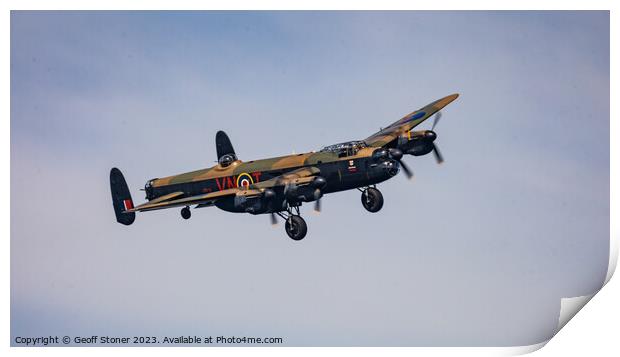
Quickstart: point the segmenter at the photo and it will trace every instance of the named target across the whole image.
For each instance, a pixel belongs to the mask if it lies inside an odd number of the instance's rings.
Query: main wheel
[[[185,207],[181,210],[181,214],[182,218],[186,219],[186,220],[190,218],[191,216],[191,212],[189,208],[190,207]]]
[[[307,225],[305,221],[301,216],[297,215],[291,215],[286,221],[285,225],[285,229],[289,237],[294,240],[298,241],[302,239],[306,236],[307,230]]]
[[[384,202],[383,197],[381,193],[378,189],[370,187],[363,191],[361,198],[362,203],[365,209],[370,212],[374,213],[379,211],[382,207]]]

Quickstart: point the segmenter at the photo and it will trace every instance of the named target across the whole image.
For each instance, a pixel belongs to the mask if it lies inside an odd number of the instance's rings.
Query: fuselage
[[[183,192],[183,196],[191,196],[245,186],[251,188],[253,184],[265,181],[303,167],[317,167],[320,171],[320,176],[326,180],[325,187],[320,190],[324,194],[377,184],[394,176],[398,171],[398,165],[395,161],[390,163],[390,170],[383,162],[379,163],[372,159],[372,154],[376,147],[364,147],[353,153],[347,153],[328,151],[311,152],[244,162],[238,160],[225,167],[218,165],[208,168],[167,177],[150,180],[145,187],[148,201],[175,192]],[[235,212],[246,212],[225,203],[217,206],[225,210]]]

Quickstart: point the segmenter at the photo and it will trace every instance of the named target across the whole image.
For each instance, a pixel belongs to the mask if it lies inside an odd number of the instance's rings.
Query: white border
[[[617,33],[617,2],[599,0],[554,2],[538,0],[528,0],[516,2],[504,1],[448,1],[428,0],[412,2],[390,0],[376,1],[335,1],[319,0],[313,1],[253,0],[223,2],[205,1],[200,2],[187,0],[134,2],[116,0],[87,2],[70,0],[52,2],[46,1],[11,1],[2,1],[2,46],[4,53],[1,60],[4,80],[0,105],[4,113],[0,131],[3,147],[1,159],[3,171],[0,180],[5,199],[10,197],[10,80],[10,9],[28,10],[43,9],[59,10],[68,9],[120,9],[124,10],[139,9],[213,9],[217,10],[230,9],[288,9],[292,10],[313,9],[339,10],[344,9],[392,10],[403,9],[452,9],[549,10],[554,9],[611,10],[611,63],[617,63],[616,47]],[[156,355],[161,354],[177,353],[201,355],[214,353],[225,355],[233,355],[249,353],[253,355],[313,355],[317,353],[340,354],[373,354],[408,355],[413,352],[428,355],[510,355],[535,351],[546,344],[509,348],[287,348],[241,348],[217,347],[206,350],[199,348],[173,348],[169,349],[133,348],[63,348],[31,349],[9,348],[10,324],[10,283],[10,205],[4,205],[1,218],[4,227],[2,257],[2,282],[5,289],[2,300],[6,313],[2,328],[5,352],[16,354],[46,353],[66,355],[81,355],[85,353],[96,355],[147,353]],[[591,308],[587,306],[577,319],[582,326],[569,326],[568,331],[559,333],[542,353],[549,355],[572,355],[581,349],[583,353],[592,349],[611,355],[620,350],[616,338],[620,296],[618,283],[613,283],[594,299],[597,306]],[[606,282],[611,278],[617,261],[618,245],[618,228],[614,221],[618,211],[618,191],[614,182],[618,182],[618,146],[613,139],[618,132],[618,123],[611,119],[610,142],[611,146],[610,229],[611,233],[610,250],[610,268],[608,272]],[[560,328],[594,295],[585,297],[569,299],[562,302],[563,315],[559,324]],[[611,99],[616,92],[617,73],[611,65]],[[617,107],[611,100],[611,118],[615,118]]]
[[[466,2],[455,0],[419,0],[414,2],[403,0],[384,0],[380,1],[368,0],[300,0],[296,1],[278,0],[239,0],[221,1],[205,0],[201,1],[191,0],[182,0],[168,1],[164,0],[136,1],[108,0],[110,1],[95,0],[86,2],[77,0],[59,0],[52,2],[44,0],[9,0],[2,3],[7,5],[5,9],[22,10],[186,10],[351,10],[497,10],[605,10],[614,8],[614,0],[590,0],[586,2],[577,0],[556,1],[550,0],[526,0],[516,1],[472,0]]]

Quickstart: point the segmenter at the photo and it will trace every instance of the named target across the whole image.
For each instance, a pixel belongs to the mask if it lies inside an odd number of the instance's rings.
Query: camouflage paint
[[[376,184],[389,178],[371,172],[368,164],[374,151],[379,148],[393,146],[399,137],[409,140],[423,136],[426,131],[411,131],[417,126],[457,98],[459,94],[453,94],[429,104],[421,109],[412,112],[364,140],[368,147],[362,148],[353,155],[341,157],[335,152],[325,151],[303,153],[245,162],[237,160],[226,166],[219,164],[212,167],[151,180],[152,190],[146,197],[151,200],[129,211],[140,211],[194,204],[207,205],[228,196],[252,196],[263,194],[265,190],[290,185],[306,185],[319,175],[328,180],[324,193],[328,193]]]

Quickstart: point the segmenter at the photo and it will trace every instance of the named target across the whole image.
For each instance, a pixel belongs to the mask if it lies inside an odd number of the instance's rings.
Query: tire
[[[186,220],[190,218],[191,216],[191,212],[189,208],[190,207],[185,207],[181,210],[181,214],[182,218]]]
[[[290,238],[296,241],[302,240],[306,236],[307,230],[307,225],[304,219],[300,216],[296,215],[292,215],[286,221],[285,225],[285,229],[287,233]]]
[[[378,212],[382,207],[384,202],[383,197],[380,191],[372,187],[365,190],[362,194],[361,198],[362,204],[366,210],[372,213]]]

